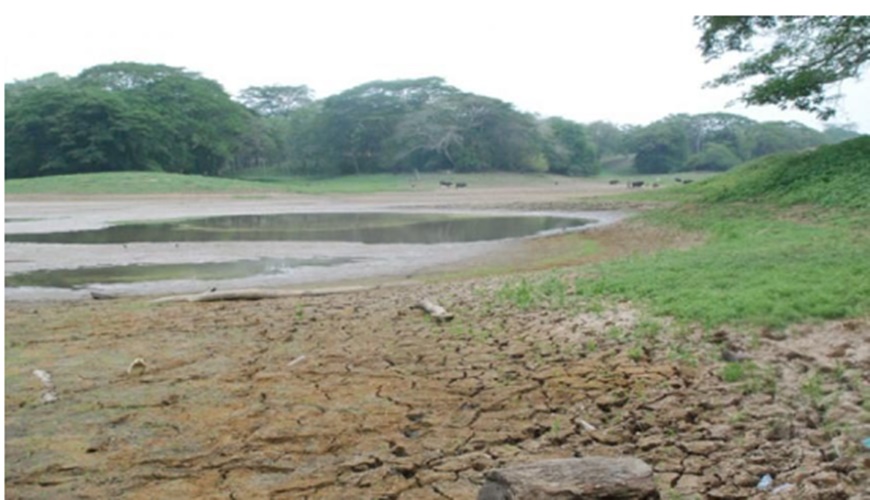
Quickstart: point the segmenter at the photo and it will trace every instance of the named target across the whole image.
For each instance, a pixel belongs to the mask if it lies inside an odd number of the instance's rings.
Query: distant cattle
[[[677,183],[681,183],[682,181],[682,179],[678,177],[676,177],[675,180]]]
[[[628,188],[640,188],[646,183],[643,181],[630,181],[626,184]]]
[[[620,183],[620,181],[616,179],[612,179],[614,180],[610,180],[609,183],[611,185],[615,185]]]
[[[653,188],[658,188],[659,186],[659,184],[657,183],[655,183],[653,184],[652,185]]]
[[[446,181],[442,180],[441,179],[440,184],[443,187],[450,187],[454,184],[450,181]]]
[[[684,184],[688,184],[693,182],[693,180],[691,179],[685,179],[681,182]]]
[[[455,185],[456,188],[463,188],[467,187],[467,183],[463,182],[457,182]]]

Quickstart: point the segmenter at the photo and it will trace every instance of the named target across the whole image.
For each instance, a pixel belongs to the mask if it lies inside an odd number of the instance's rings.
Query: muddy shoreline
[[[290,287],[337,283],[363,279],[405,278],[427,269],[456,265],[463,261],[502,250],[518,242],[512,241],[427,245],[369,245],[352,243],[266,242],[242,242],[139,243],[107,245],[5,243],[6,275],[42,270],[106,266],[224,262],[265,258],[320,259],[354,259],[353,263],[327,267],[303,266],[283,275],[264,275],[226,280],[183,280],[91,286],[74,289],[31,287],[6,288],[6,300],[58,300],[87,299],[92,291],[120,296],[187,293],[214,288]],[[477,213],[483,215],[553,215],[596,220],[584,230],[615,222],[627,216],[625,211],[587,211],[527,210],[514,206],[507,210],[492,207],[516,200],[517,190],[496,189],[480,196],[472,191],[457,197],[455,192],[442,193],[386,194],[333,198],[295,195],[289,196],[270,195],[252,199],[228,196],[183,197],[176,196],[49,200],[25,199],[7,200],[5,232],[10,233],[36,233],[97,229],[122,222],[159,221],[225,215],[327,212],[372,212]],[[550,199],[577,195],[572,191],[547,192]],[[534,200],[541,194],[531,190],[522,196]]]

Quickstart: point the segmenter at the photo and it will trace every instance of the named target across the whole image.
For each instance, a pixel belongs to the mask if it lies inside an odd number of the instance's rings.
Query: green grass
[[[605,296],[635,301],[647,305],[653,314],[699,323],[709,327],[726,323],[778,327],[800,321],[858,316],[870,311],[870,234],[851,225],[812,225],[775,219],[761,213],[745,213],[738,207],[706,206],[689,210],[685,208],[657,211],[646,216],[652,223],[681,226],[685,229],[702,230],[708,234],[706,244],[686,250],[669,250],[646,256],[605,263],[577,279],[574,288],[579,295],[588,297]]]
[[[761,205],[698,205],[684,204],[674,208],[653,211],[641,216],[650,224],[677,227],[685,231],[705,233],[704,244],[686,249],[674,249],[592,265],[570,268],[538,277],[527,277],[506,283],[496,294],[497,298],[523,309],[538,308],[564,309],[599,300],[630,300],[655,316],[672,317],[684,323],[695,323],[710,328],[724,324],[781,328],[793,323],[859,316],[870,313],[870,232],[865,218],[851,210],[829,213],[827,219],[810,223],[788,220],[783,210]],[[655,321],[639,325],[637,335],[654,338],[660,327]]]
[[[737,167],[727,175],[719,176],[706,182],[687,186],[687,194],[708,203],[739,202],[759,202],[784,206],[810,204],[821,207],[870,210],[870,136],[864,136],[834,145],[823,146],[811,151],[774,155],[761,158]]]
[[[194,192],[203,193],[251,193],[266,192],[274,189],[267,185],[260,183],[223,178],[151,172],[109,172],[99,173],[51,176],[23,179],[11,179],[5,181],[5,194],[10,195],[43,194],[161,194]]]
[[[450,174],[446,173],[423,173],[416,175],[407,173],[393,174],[375,174],[353,175],[326,178],[293,176],[267,169],[258,171],[249,171],[239,175],[238,179],[259,182],[294,192],[315,194],[326,193],[363,193],[409,191],[429,191],[442,189],[439,181],[464,182],[471,188],[489,188],[523,186],[550,186],[557,182],[570,182],[578,180],[554,175],[528,173],[524,174],[503,172]]]
[[[176,174],[157,172],[111,172],[68,175],[5,180],[5,191],[7,195],[59,194],[79,195],[100,194],[161,194],[184,193],[234,193],[243,196],[262,196],[271,193],[294,193],[311,194],[342,193],[351,194],[405,191],[428,191],[440,189],[439,180],[466,182],[471,187],[546,186],[558,181],[571,182],[576,180],[541,174],[492,173],[482,174],[422,174],[418,176],[407,174],[374,174],[321,178],[276,175],[267,171],[261,171],[234,178]]]

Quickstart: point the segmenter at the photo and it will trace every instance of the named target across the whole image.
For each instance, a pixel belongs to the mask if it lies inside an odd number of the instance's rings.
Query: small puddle
[[[74,289],[93,284],[135,283],[168,280],[223,280],[241,278],[257,275],[267,276],[291,273],[294,269],[310,266],[326,267],[352,263],[359,259],[349,258],[311,259],[286,259],[263,258],[255,260],[243,260],[227,262],[164,264],[143,264],[120,266],[106,266],[71,269],[39,270],[5,277],[6,287],[44,287]]]
[[[487,241],[528,236],[555,230],[579,227],[592,221],[577,218],[545,216],[487,216],[455,214],[349,213],[306,213],[271,215],[240,215],[147,224],[125,224],[94,230],[64,232],[6,235],[6,242],[21,242],[81,244],[118,244],[138,242],[272,241],[330,241],[359,242],[367,244],[428,244]]]

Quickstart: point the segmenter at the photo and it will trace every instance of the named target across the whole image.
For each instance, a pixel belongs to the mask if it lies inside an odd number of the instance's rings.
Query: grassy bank
[[[564,270],[559,277],[568,293],[576,301],[598,298],[629,300],[646,306],[650,313],[710,327],[725,324],[780,328],[798,322],[870,315],[870,191],[865,184],[870,178],[870,138],[863,138],[809,152],[770,157],[739,167],[729,174],[670,190],[628,195],[634,198],[682,200],[677,206],[648,212],[640,217],[645,223],[703,235],[703,244],[686,249],[673,249]],[[553,276],[524,283],[523,303],[552,295]]]
[[[606,295],[646,303],[654,314],[672,316],[680,320],[698,322],[709,327],[725,323],[778,327],[801,321],[857,316],[870,312],[870,234],[851,225],[813,224],[779,219],[759,208],[733,207],[686,206],[675,209],[651,213],[646,216],[650,223],[672,226],[706,233],[706,244],[686,250],[666,250],[653,255],[609,262],[592,269],[586,269],[576,281],[576,293],[582,296]]]

